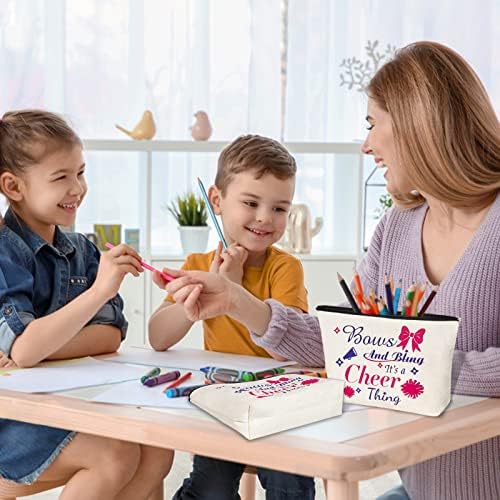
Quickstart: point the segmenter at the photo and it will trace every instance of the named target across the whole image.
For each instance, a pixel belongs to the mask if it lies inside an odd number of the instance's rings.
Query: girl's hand
[[[130,273],[137,277],[143,270],[140,256],[134,249],[129,246],[124,244],[120,244],[102,254],[100,260],[96,279],[92,287],[95,290],[107,301],[115,297],[126,274]]]
[[[8,357],[1,351],[0,352],[0,368],[13,368],[17,367],[17,366],[13,360],[12,360]]]
[[[222,275],[209,272],[197,271],[182,271],[178,278],[167,285],[166,289],[168,293],[172,295],[176,303],[183,305],[186,316],[190,321],[202,320],[226,314],[229,312],[236,285]]]
[[[215,272],[238,284],[242,283],[244,272],[244,265],[248,257],[248,251],[243,247],[236,243],[232,243],[227,249],[222,250],[222,244],[219,243],[210,271]]]

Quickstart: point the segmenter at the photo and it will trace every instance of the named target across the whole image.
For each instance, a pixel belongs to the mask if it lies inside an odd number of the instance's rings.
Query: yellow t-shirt
[[[272,298],[287,306],[298,308],[305,312],[308,312],[307,291],[304,285],[304,276],[301,262],[295,257],[271,245],[268,250],[265,262],[262,268],[252,267],[245,267],[242,286],[260,300]],[[244,325],[225,315],[203,321],[204,341],[205,350],[230,353],[271,357],[266,351],[252,342],[248,329]],[[203,254],[191,254],[187,258],[181,269],[208,271],[213,260],[215,251]],[[173,298],[169,295],[166,300],[173,302]]]

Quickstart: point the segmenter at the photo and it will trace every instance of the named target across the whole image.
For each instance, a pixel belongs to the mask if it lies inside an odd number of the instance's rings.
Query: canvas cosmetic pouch
[[[339,380],[327,379],[295,374],[277,376],[257,381],[233,384],[214,384],[199,388],[190,395],[191,402],[217,419],[236,430],[248,439],[253,439],[339,415],[342,413],[343,396],[343,382]]]
[[[344,402],[392,409],[430,416],[439,416],[451,401],[451,375],[453,355],[457,335],[459,320],[451,316],[427,315],[416,317],[363,315],[355,313],[349,308],[330,306],[317,306],[325,357],[325,364],[328,376],[345,381],[344,392]]]

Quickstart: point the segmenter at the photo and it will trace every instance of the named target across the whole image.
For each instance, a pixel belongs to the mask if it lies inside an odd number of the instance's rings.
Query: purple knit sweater
[[[461,318],[453,364],[453,393],[492,397],[500,397],[500,198],[499,194],[463,255],[441,284],[438,292],[427,312],[456,316]],[[405,487],[413,500],[500,500],[500,436],[409,467],[399,472]],[[429,281],[424,268],[421,241],[422,226],[427,204],[410,210],[391,209],[378,224],[367,254],[358,268],[365,290],[374,288],[377,296],[383,294],[384,275],[388,274],[397,279],[402,278],[403,289],[407,289],[412,283]],[[268,329],[261,338],[253,333],[252,338],[255,343],[308,366],[322,366],[324,362],[319,323],[316,317],[299,313],[272,300],[268,300],[273,314]]]

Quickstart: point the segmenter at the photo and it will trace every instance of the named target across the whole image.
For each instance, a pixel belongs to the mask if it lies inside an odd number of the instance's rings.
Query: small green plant
[[[381,218],[388,209],[392,207],[393,203],[393,201],[390,195],[391,194],[385,193],[387,194],[382,194],[379,198],[379,205],[375,210],[375,217],[373,218],[377,219]]]
[[[193,192],[189,192],[182,196],[177,196],[177,198],[168,205],[164,206],[174,217],[180,226],[206,226],[208,214],[206,204],[202,197],[197,197]]]

